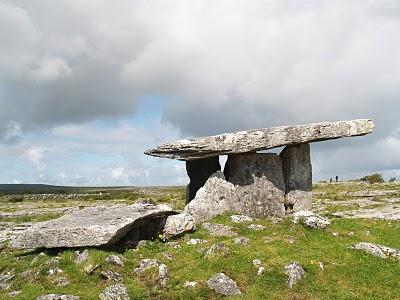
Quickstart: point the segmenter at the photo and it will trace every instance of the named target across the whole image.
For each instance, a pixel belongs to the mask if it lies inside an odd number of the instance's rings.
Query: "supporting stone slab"
[[[236,210],[241,213],[253,217],[260,218],[274,216],[283,216],[285,213],[284,201],[285,193],[285,185],[281,160],[277,154],[273,153],[249,153],[247,154],[229,155],[228,159],[226,163],[224,172],[227,181],[235,185],[236,194],[239,202],[236,206]]]
[[[191,200],[195,198],[197,192],[200,188],[204,186],[205,183],[210,176],[217,171],[222,170],[219,161],[219,156],[214,156],[216,157],[205,158],[186,162],[186,167],[187,173],[190,179],[190,182],[187,187],[186,194],[186,204],[188,204]]]
[[[280,154],[282,162],[284,178],[286,187],[285,206],[287,211],[295,211],[293,212],[312,210],[312,168],[310,156],[310,144],[297,144],[299,145],[286,146]]]

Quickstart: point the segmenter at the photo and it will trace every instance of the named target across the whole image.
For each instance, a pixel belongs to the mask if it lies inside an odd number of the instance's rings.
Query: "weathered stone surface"
[[[78,251],[78,249],[75,253],[75,263],[80,264],[86,261],[89,257],[89,252],[86,248],[84,251]]]
[[[203,228],[207,230],[212,236],[226,236],[228,237],[237,236],[237,233],[233,232],[231,226],[228,226],[220,224],[204,223],[203,226]]]
[[[400,193],[399,192],[399,190],[364,190],[360,191],[346,191],[340,192],[337,194],[351,197],[374,197],[391,195]]]
[[[80,297],[72,295],[53,294],[45,294],[47,295],[43,295],[36,298],[36,300],[79,300],[80,298]]]
[[[395,259],[400,261],[400,250],[392,248],[382,245],[365,242],[361,242],[351,247],[354,249],[364,251],[378,257],[383,258],[387,258],[391,257]]]
[[[273,216],[283,216],[285,213],[284,203],[285,189],[285,184],[283,175],[281,159],[276,153],[250,153],[246,154],[230,155],[226,163],[224,171],[226,180],[235,185],[235,189],[237,196],[237,202],[232,203],[231,209],[252,217],[263,218]]]
[[[17,248],[44,248],[98,246],[113,244],[119,241],[129,233],[136,230],[144,234],[149,230],[147,220],[164,219],[173,212],[171,208],[165,205],[137,204],[132,205],[118,205],[106,207],[104,206],[90,207],[61,217],[53,220],[38,223],[14,236],[12,239],[12,247]]]
[[[102,300],[130,300],[126,287],[122,284],[116,284],[107,287],[99,294],[99,298]]]
[[[230,217],[233,222],[236,223],[244,223],[253,221],[253,219],[251,217],[243,215],[231,215]]]
[[[182,213],[180,214],[172,215],[167,218],[164,229],[163,230],[163,240],[165,240],[181,236],[182,234],[195,230],[195,221],[192,215],[191,215],[187,213]]]
[[[287,281],[287,285],[290,289],[291,288],[300,280],[304,277],[305,273],[305,271],[301,265],[297,262],[293,262],[285,266],[285,272],[288,277]]]
[[[218,273],[213,276],[207,281],[207,286],[211,289],[213,289],[216,293],[227,296],[232,296],[241,294],[241,292],[238,287],[235,281],[228,277],[226,274],[222,273]]]
[[[365,218],[378,219],[393,220],[397,221],[400,220],[400,207],[396,206],[388,205],[390,206],[383,206],[371,208],[362,208],[354,210],[346,211],[341,211],[331,214],[337,217],[354,218]]]
[[[286,211],[294,211],[311,210],[312,206],[312,170],[310,154],[310,144],[300,144],[298,145],[292,145],[284,148],[280,155],[282,162],[283,171],[286,188],[285,201],[285,205]]]
[[[187,173],[190,179],[190,182],[187,187],[186,198],[186,204],[196,197],[196,192],[202,187],[210,176],[217,171],[222,170],[220,165],[218,156],[213,157],[205,158],[186,162],[186,167]]]
[[[124,264],[122,260],[119,256],[114,255],[110,255],[106,258],[106,262],[107,262],[114,265],[122,267],[124,266]]]
[[[324,229],[331,224],[329,220],[329,219],[326,218],[313,213],[312,211],[300,211],[295,213],[294,214],[294,218],[292,222],[297,223],[301,222],[308,227],[318,229]]]
[[[217,171],[216,173],[212,174],[203,187],[196,192],[196,196],[185,208],[185,212],[191,214],[195,219],[196,223],[200,223],[224,212],[236,209],[238,201],[236,191],[234,185],[226,181],[224,175],[221,171]]]
[[[282,146],[314,142],[339,138],[365,135],[372,132],[375,126],[373,121],[368,119],[359,119],[359,120],[313,123],[305,125],[285,126],[259,129],[255,129],[233,133],[229,133],[213,136],[181,140],[174,143],[163,144],[157,148],[145,151],[145,154],[155,156],[183,160],[190,160],[227,154],[242,153],[269,149]]]
[[[238,245],[248,245],[250,241],[248,238],[241,236],[239,237],[237,237],[233,239],[233,242]]]

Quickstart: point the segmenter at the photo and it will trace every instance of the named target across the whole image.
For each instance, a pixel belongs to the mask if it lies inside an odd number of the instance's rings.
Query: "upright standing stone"
[[[285,205],[287,211],[307,211],[312,209],[312,169],[310,155],[310,144],[300,144],[298,145],[286,146],[280,154],[286,186]]]
[[[191,200],[195,198],[197,192],[200,188],[204,186],[205,183],[210,176],[217,171],[222,170],[220,165],[218,156],[213,157],[205,158],[196,160],[188,161],[186,163],[186,167],[187,173],[190,179],[190,183],[187,187],[186,200],[187,205]]]
[[[229,155],[224,171],[226,180],[234,184],[239,203],[237,207],[237,211],[243,214],[255,217],[283,216],[285,213],[284,203],[285,189],[285,184],[283,175],[281,159],[276,153],[249,153],[247,154]]]

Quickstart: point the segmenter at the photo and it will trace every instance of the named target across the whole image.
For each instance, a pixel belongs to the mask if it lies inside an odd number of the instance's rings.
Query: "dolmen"
[[[156,148],[147,150],[145,154],[158,157],[186,161],[186,170],[191,182],[187,187],[185,211],[194,216],[196,222],[200,222],[227,211],[233,211],[257,218],[262,218],[274,216],[281,217],[290,212],[311,210],[312,200],[312,168],[310,156],[310,143],[349,137],[361,136],[371,133],[375,126],[373,121],[369,119],[358,119],[349,121],[310,123],[306,125],[284,126],[249,130],[191,139],[180,140],[174,143],[164,144]],[[224,170],[222,172],[219,160],[219,155],[228,155]],[[266,150],[284,146],[280,154],[263,152]]]

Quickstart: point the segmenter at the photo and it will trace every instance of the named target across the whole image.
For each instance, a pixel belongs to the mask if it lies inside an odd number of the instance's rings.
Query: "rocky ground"
[[[176,209],[182,209],[185,201],[184,188],[159,188],[114,190],[91,193],[86,191],[74,192],[74,196],[1,196],[0,204],[0,299],[186,299],[212,299],[228,297],[236,299],[399,299],[398,282],[400,275],[400,197],[400,184],[332,183],[318,183],[313,188],[313,209],[319,216],[302,214],[279,219],[259,220],[227,213],[197,227],[196,231],[175,240],[164,241],[162,236],[152,241],[142,242],[135,248],[123,247],[23,251],[10,249],[8,242],[11,236],[39,221],[49,220],[83,207],[121,203],[129,204],[142,200],[169,204]]]

